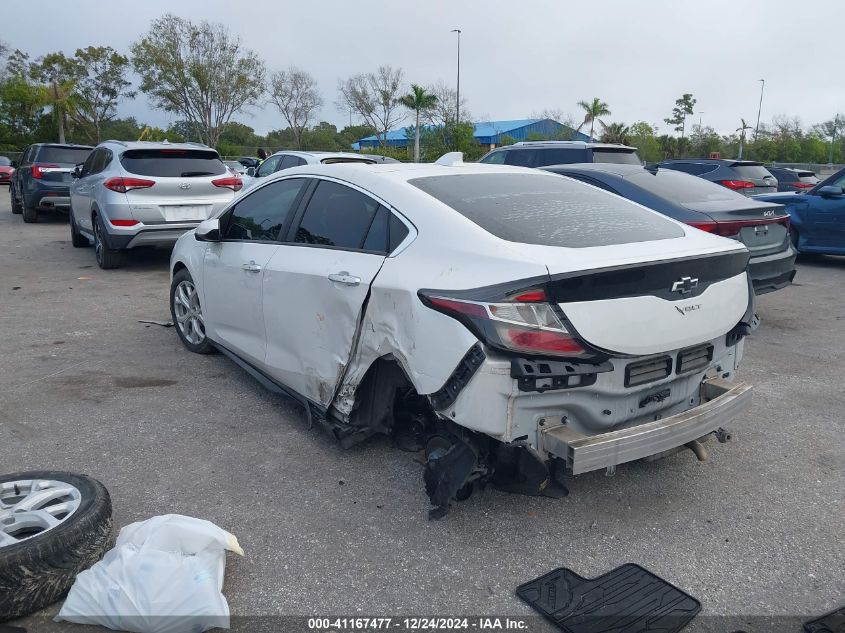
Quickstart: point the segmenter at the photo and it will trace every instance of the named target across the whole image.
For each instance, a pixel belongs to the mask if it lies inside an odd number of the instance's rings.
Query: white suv
[[[106,141],[97,146],[85,162],[74,169],[70,192],[71,207],[70,226],[73,247],[85,247],[94,242],[97,263],[103,269],[116,268],[122,264],[124,251],[141,246],[173,245],[180,235],[221,210],[243,186],[241,178],[228,170],[215,150],[203,145],[188,143]]]
[[[171,311],[178,335],[187,348],[200,354],[219,349],[270,388],[297,398],[313,418],[346,446],[380,432],[426,448],[425,483],[437,517],[479,482],[540,494],[564,471],[577,475],[688,446],[700,458],[706,454],[699,441],[712,433],[726,440],[722,426],[749,408],[752,387],[732,380],[742,355],[743,337],[754,328],[753,291],[746,270],[749,254],[743,244],[695,229],[590,185],[531,169],[460,163],[447,165],[308,165],[271,176],[177,242],[171,257]]]

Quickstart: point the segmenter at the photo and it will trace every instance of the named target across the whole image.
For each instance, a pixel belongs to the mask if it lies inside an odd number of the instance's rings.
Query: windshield
[[[593,148],[593,163],[608,163],[623,164],[642,165],[642,162],[636,151],[625,149]]]
[[[218,175],[226,173],[226,168],[215,151],[203,150],[169,149],[141,149],[125,151],[121,158],[121,164],[129,173],[146,176],[163,177],[197,177]]]
[[[55,146],[44,146],[39,149],[35,160],[39,163],[60,163],[76,165],[85,162],[92,150],[91,148],[79,148]]]
[[[424,177],[410,180],[411,184],[449,206],[488,232],[504,240],[528,244],[577,248],[629,243],[683,237],[684,231],[675,224],[622,198],[569,179],[543,175],[506,173],[502,174],[468,174]]]
[[[771,175],[765,167],[761,165],[734,165],[730,168],[741,178],[746,179],[762,179]]]

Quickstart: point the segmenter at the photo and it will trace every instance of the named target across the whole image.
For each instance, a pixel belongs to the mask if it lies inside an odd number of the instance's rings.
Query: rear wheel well
[[[377,359],[371,364],[355,392],[355,400],[349,417],[353,426],[368,427],[377,432],[389,433],[395,424],[394,414],[397,403],[409,397],[420,398],[403,368],[393,356],[385,356]]]

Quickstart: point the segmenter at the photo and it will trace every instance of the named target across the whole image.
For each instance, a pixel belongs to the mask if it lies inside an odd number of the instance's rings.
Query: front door
[[[258,367],[263,365],[266,348],[266,334],[262,303],[262,282],[267,264],[279,247],[278,239],[281,231],[286,227],[304,184],[304,179],[289,179],[270,183],[247,193],[221,220],[222,241],[209,244],[205,252],[203,283],[207,331],[210,338]]]
[[[388,213],[378,202],[360,191],[334,181],[320,180],[298,222],[288,235],[289,243],[281,245],[268,263],[263,280],[264,294],[264,313],[268,342],[266,365],[268,373],[280,382],[324,407],[330,405],[350,357],[361,319],[361,313],[371,285],[383,263],[388,246],[386,242]]]
[[[814,195],[809,207],[810,219],[807,235],[810,247],[834,247],[838,250],[845,247],[845,195],[824,196]],[[845,175],[838,179],[824,184],[841,188],[845,187]]]

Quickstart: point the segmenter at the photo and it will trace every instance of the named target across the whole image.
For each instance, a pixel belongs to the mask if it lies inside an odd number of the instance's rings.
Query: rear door
[[[370,286],[383,263],[387,248],[388,210],[365,192],[342,183],[316,179],[309,200],[288,234],[287,243],[280,246],[268,263],[263,280],[264,312],[268,342],[266,364],[268,373],[278,381],[322,406],[329,406],[351,354]]]
[[[128,149],[119,158],[125,177],[135,178],[147,185],[130,189],[126,194],[132,217],[145,224],[175,223],[196,223],[211,217],[235,196],[232,189],[215,185],[213,181],[231,177],[215,150],[173,148]]]
[[[805,223],[810,228],[806,237],[811,239],[810,246],[831,247],[841,250],[845,244],[845,195],[826,196],[814,195],[807,197],[810,201],[809,208],[809,223]],[[827,185],[841,188],[845,187],[845,176],[823,183]]]
[[[222,241],[207,244],[204,257],[203,290],[205,306],[206,329],[210,338],[226,347],[260,368],[265,360],[266,336],[263,308],[262,283],[267,264],[279,247],[279,236],[289,224],[305,183],[304,179],[289,179],[270,183],[249,192],[221,219]]]

